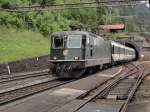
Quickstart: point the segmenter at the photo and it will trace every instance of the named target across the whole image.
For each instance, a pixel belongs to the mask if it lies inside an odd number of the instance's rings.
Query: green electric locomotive
[[[65,31],[61,32],[56,32],[52,34],[51,39],[50,59],[50,62],[54,65],[50,68],[53,74],[53,75],[62,78],[77,78],[81,77],[84,73],[86,71],[91,72],[95,72],[101,68],[105,66],[110,65],[116,61],[126,60],[131,60],[135,58],[135,53],[134,49],[126,47],[125,46],[112,41],[107,41],[105,40],[101,37],[92,33],[83,31]],[[130,50],[132,56],[128,59],[123,59],[123,54],[124,55],[125,55],[125,49],[127,53],[127,51]],[[115,60],[117,54],[120,56],[119,52],[118,50],[116,54],[116,48],[118,47],[121,46],[122,52],[122,57],[118,60],[118,56]],[[128,58],[126,56],[124,56],[124,57]]]

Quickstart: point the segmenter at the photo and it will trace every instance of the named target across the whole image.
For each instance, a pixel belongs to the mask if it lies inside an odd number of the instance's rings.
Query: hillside
[[[123,23],[129,26],[130,29],[128,30],[132,31],[133,28],[132,28],[130,24],[134,22],[132,21],[124,22],[124,20],[117,18],[115,18],[111,17],[111,16],[119,14],[118,11],[112,11],[112,15],[110,13],[109,7],[104,7],[106,6],[97,8],[81,9],[67,9],[59,11],[59,10],[36,11],[30,12],[23,12],[19,13],[2,11],[0,13],[0,24],[5,25],[3,26],[15,27],[23,29],[29,29],[40,32],[42,35],[47,36],[53,32],[58,31],[66,30],[70,29],[70,26],[75,25],[81,26],[85,29],[92,30],[90,31],[95,31],[98,25],[102,24],[117,23]],[[41,5],[44,7],[43,5],[56,4],[64,3],[65,1],[63,0],[46,0],[47,2],[43,4],[42,1],[42,0],[17,0],[19,2],[15,2],[14,0],[4,0],[0,1],[0,6],[3,8],[7,8],[23,6],[28,6],[29,4],[34,6],[35,5]],[[78,3],[81,1],[79,0],[69,0],[65,3]],[[134,27],[135,25],[136,24],[132,24],[133,26]],[[84,0],[87,1],[89,0]]]
[[[100,7],[99,9],[95,8],[89,9],[76,9],[54,10],[41,11],[25,12],[20,12],[18,13],[14,12],[0,11],[0,63],[15,60],[31,57],[47,54],[49,53],[49,38],[51,33],[56,31],[60,31],[69,30],[74,26],[83,27],[81,28],[86,29],[95,32],[98,25],[102,24],[119,23],[124,23],[126,26],[126,31],[129,32],[142,31],[146,31],[149,27],[150,11],[144,6],[138,6],[134,8],[129,7],[117,9],[113,8],[112,12],[111,13],[113,14],[110,14],[110,8],[108,7]],[[58,4],[63,3],[66,1],[64,0],[45,0],[48,2],[44,3],[42,1],[44,0],[0,0],[0,7],[3,8],[9,8],[25,6],[31,5],[40,5],[43,7],[48,4]],[[117,18],[113,18],[116,16],[125,15],[136,15],[134,18],[127,19]],[[68,0],[67,3],[73,3],[80,2],[80,0]],[[115,40],[118,35],[115,35],[114,38]],[[120,35],[124,37],[124,34],[119,34],[120,37]],[[141,27],[144,23],[145,26]],[[85,0],[88,1],[90,0]],[[146,27],[147,24],[147,29]]]
[[[4,28],[0,27],[0,63],[16,60],[32,57],[37,56],[44,55],[49,53],[49,43],[50,43],[48,38],[43,37],[40,33],[29,31],[28,30],[18,31],[14,29],[10,28]]]
[[[142,31],[150,31],[150,20],[149,22],[150,18],[150,12],[149,8],[145,6],[145,4],[141,5],[138,5],[133,7],[129,6],[119,8],[120,12],[120,15],[125,16],[130,16],[134,17],[132,18],[138,26],[139,30]]]

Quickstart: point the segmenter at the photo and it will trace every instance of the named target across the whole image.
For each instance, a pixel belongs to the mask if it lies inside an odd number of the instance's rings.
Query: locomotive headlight
[[[141,58],[144,58],[144,56],[145,55],[141,54]]]
[[[58,57],[53,57],[54,60],[58,59],[56,58]]]
[[[68,54],[68,50],[64,50],[63,53],[64,56],[67,56]]]
[[[75,60],[79,60],[79,57],[74,57]]]

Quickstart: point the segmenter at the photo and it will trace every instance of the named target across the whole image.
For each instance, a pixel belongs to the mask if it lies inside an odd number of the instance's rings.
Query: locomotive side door
[[[90,57],[93,57],[94,50],[93,52],[94,48],[94,41],[92,36],[90,35],[89,41],[90,40],[89,44],[90,50]]]
[[[85,49],[86,45],[86,35],[83,35],[82,38],[82,48],[81,46],[82,52],[82,59],[83,59],[87,58],[84,56],[86,56],[85,52],[86,54],[86,47]]]
[[[86,54],[86,59],[90,59],[93,58],[94,53],[93,49],[94,51],[94,46],[93,45],[94,41],[92,36],[89,34],[86,38],[86,52],[85,50]]]

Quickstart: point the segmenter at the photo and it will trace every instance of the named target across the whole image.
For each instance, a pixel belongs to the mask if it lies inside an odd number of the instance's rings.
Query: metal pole
[[[11,73],[10,68],[8,63],[6,65],[9,76]]]
[[[111,24],[112,20],[112,7],[110,7],[109,10],[109,15],[110,19],[109,21]]]

